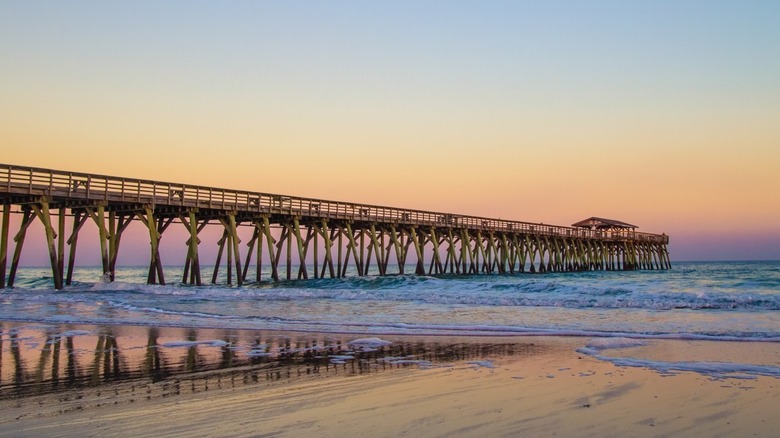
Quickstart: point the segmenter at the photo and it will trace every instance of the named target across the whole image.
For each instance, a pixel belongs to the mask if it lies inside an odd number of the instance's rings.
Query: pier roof
[[[573,227],[593,229],[616,229],[614,228],[623,229],[634,229],[638,226],[616,220],[596,217],[592,217],[572,224]]]

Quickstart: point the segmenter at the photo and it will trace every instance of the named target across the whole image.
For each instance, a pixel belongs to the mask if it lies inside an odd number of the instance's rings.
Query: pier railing
[[[465,228],[489,232],[504,232],[530,234],[544,236],[612,240],[627,240],[663,244],[668,244],[668,236],[627,230],[597,230],[429,211],[398,208],[238,190],[82,173],[0,164],[0,191],[9,195],[46,196],[52,199],[75,199],[111,203],[147,204],[233,211],[241,213],[281,214],[307,218],[326,218],[387,223]]]

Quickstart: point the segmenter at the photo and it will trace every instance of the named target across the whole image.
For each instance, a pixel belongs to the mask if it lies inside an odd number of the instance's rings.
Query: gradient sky
[[[567,225],[590,216],[610,217],[639,225],[640,230],[671,234],[673,260],[780,259],[780,1],[342,1],[314,2],[208,1],[0,1],[0,162],[61,169]]]

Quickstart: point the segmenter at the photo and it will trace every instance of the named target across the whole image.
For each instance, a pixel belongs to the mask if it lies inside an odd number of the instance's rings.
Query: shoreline
[[[780,429],[775,407],[780,403],[780,378],[755,375],[718,375],[689,371],[663,372],[645,367],[620,365],[578,352],[589,344],[587,337],[535,337],[381,336],[377,339],[341,334],[157,328],[126,326],[69,326],[41,341],[30,332],[17,332],[17,346],[11,349],[10,325],[3,325],[3,363],[0,408],[0,435],[116,436],[141,435],[183,436],[187,435],[286,436],[315,433],[321,436],[474,436],[546,435],[579,436],[659,436],[672,435],[733,436],[737,435],[776,436]],[[768,343],[736,343],[657,339],[648,345],[628,345],[607,351],[612,358],[639,357],[655,360],[712,362],[751,358],[768,366],[778,366],[780,345]],[[10,384],[25,375],[30,386]],[[28,368],[14,367],[14,360]]]
[[[509,338],[524,337],[579,338],[583,339],[596,338],[627,338],[651,341],[687,341],[753,343],[780,343],[780,336],[746,337],[716,334],[674,333],[637,333],[633,332],[536,328],[509,326],[454,326],[402,324],[404,328],[397,331],[386,329],[376,330],[365,324],[351,324],[364,330],[280,327],[266,326],[261,328],[241,325],[230,326],[226,324],[215,326],[207,324],[198,325],[190,322],[178,324],[155,321],[146,323],[135,321],[130,322],[105,320],[95,321],[82,318],[76,321],[48,320],[6,317],[0,323],[46,327],[61,326],[82,326],[154,328],[176,330],[185,330],[190,329],[206,331],[227,330],[241,332],[253,332],[294,333],[312,336],[326,334],[337,336],[360,337],[374,336],[440,338],[454,337],[463,338]],[[328,323],[334,326],[350,326],[350,323]]]

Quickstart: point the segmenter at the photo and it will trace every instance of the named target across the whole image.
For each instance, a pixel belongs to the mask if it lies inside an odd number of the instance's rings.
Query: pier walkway
[[[79,232],[87,221],[94,221],[98,229],[103,272],[113,281],[122,234],[131,222],[140,221],[149,230],[150,254],[148,284],[166,283],[159,249],[162,236],[172,223],[185,227],[189,235],[182,283],[202,285],[198,232],[210,225],[223,229],[211,280],[215,284],[225,254],[228,284],[244,284],[253,256],[257,281],[261,281],[262,263],[270,263],[272,280],[344,277],[351,262],[360,277],[371,272],[379,275],[406,274],[408,255],[416,275],[457,274],[512,274],[520,272],[557,272],[597,270],[671,269],[667,235],[638,232],[631,228],[568,227],[464,215],[378,206],[201,186],[0,164],[0,202],[2,206],[2,226],[0,234],[0,288],[13,286],[28,226],[37,219],[44,226],[55,288],[60,289],[72,281]],[[7,276],[10,213],[22,215],[19,228],[13,236],[15,246]],[[242,257],[238,227],[251,227],[252,233]]]

